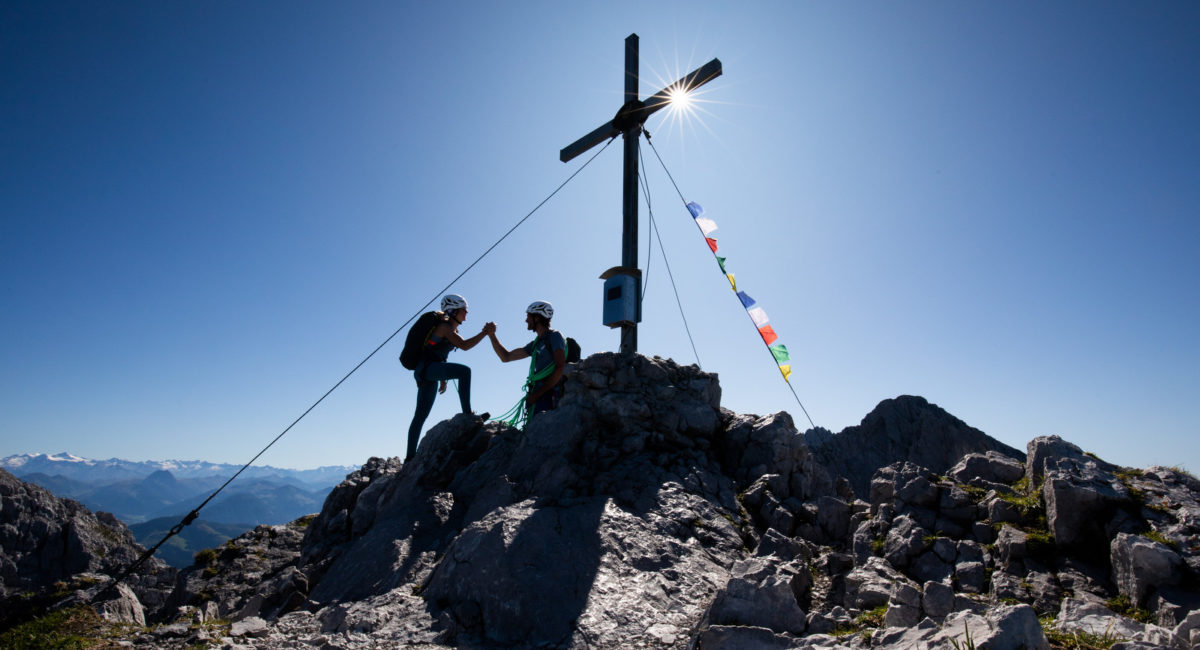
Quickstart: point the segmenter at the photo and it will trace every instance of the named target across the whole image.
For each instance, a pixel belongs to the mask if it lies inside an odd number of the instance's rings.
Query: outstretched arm
[[[510,351],[501,344],[495,334],[494,326],[487,334],[490,340],[492,347],[499,359],[503,362],[508,362],[526,358],[530,355],[522,348],[518,348]]]
[[[456,331],[452,329],[446,334],[445,338],[450,341],[452,345],[465,351],[471,349],[481,341],[488,333],[489,327],[494,331],[494,324],[490,323],[484,325],[483,329],[476,335],[468,339],[463,339]]]

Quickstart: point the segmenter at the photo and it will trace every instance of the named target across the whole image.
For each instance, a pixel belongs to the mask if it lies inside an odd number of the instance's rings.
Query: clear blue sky
[[[624,38],[640,34],[644,97],[715,56],[725,65],[691,116],[655,115],[647,126],[682,193],[708,210],[730,271],[766,311],[793,356],[793,385],[818,425],[837,431],[859,422],[881,399],[918,394],[1018,449],[1037,435],[1056,434],[1126,466],[1179,465],[1198,473],[1196,404],[1200,403],[1200,120],[1200,5],[1193,2],[616,3],[7,2],[0,7],[0,454],[68,451],[93,458],[248,460],[585,161],[558,162],[558,150],[612,117],[621,102]],[[468,336],[491,319],[510,348],[527,341],[522,311],[535,298],[556,304],[556,324],[591,353],[616,348],[619,336],[601,325],[601,272],[620,263],[620,145],[618,141],[452,289],[471,300]],[[652,204],[703,367],[719,374],[727,408],[750,414],[800,410],[655,158],[644,146]],[[416,390],[398,361],[398,337],[259,461],[289,467],[363,463],[369,456],[402,455]],[[695,363],[656,242],[650,268],[640,350]],[[500,414],[517,400],[526,364],[500,364],[486,343],[451,358],[475,368],[475,408]],[[428,425],[456,412],[456,399],[440,396]],[[645,267],[649,231],[643,202],[640,260]]]

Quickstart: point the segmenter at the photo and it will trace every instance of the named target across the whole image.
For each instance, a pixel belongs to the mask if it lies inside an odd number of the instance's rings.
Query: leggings
[[[463,413],[471,413],[470,398],[471,369],[463,364],[444,362],[435,362],[414,370],[414,378],[417,384],[416,410],[409,428],[405,461],[409,460],[415,453],[420,435],[425,421],[430,413],[437,394],[438,381],[458,379],[458,389],[461,408]]]

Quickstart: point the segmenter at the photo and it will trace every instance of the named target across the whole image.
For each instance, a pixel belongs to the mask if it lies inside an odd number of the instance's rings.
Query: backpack
[[[421,315],[410,329],[408,333],[399,359],[404,368],[411,370],[415,370],[422,359],[423,352],[426,344],[433,331],[444,319],[443,312],[431,311]]]
[[[565,346],[564,354],[566,363],[578,363],[581,359],[581,347],[575,339],[563,335]]]

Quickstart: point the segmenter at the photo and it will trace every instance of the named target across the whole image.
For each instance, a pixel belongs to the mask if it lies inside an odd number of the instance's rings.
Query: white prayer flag
[[[764,310],[758,306],[748,310],[748,313],[757,327],[761,327],[769,322],[769,320]]]
[[[712,232],[718,229],[716,223],[711,219],[703,217],[694,219],[706,237]]]

